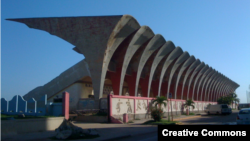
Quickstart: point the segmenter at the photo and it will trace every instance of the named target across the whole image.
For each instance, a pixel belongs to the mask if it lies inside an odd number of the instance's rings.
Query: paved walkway
[[[146,134],[150,133],[157,132],[157,126],[155,125],[143,125],[141,124],[149,120],[147,119],[143,120],[134,120],[134,123],[124,124],[118,124],[98,123],[87,123],[73,122],[75,125],[84,129],[93,128],[97,129],[97,131],[100,135],[100,137],[99,138],[84,140],[86,141],[90,141],[97,140],[101,141],[106,140],[116,140],[114,139],[129,137],[142,134]],[[4,141],[52,141],[49,137],[55,136],[55,131],[48,131],[46,132],[40,132],[23,134],[7,135],[1,135],[1,140]],[[176,117],[174,117],[174,121],[176,121],[184,119],[200,117],[200,115],[192,115],[188,116],[184,115],[180,115]],[[206,113],[201,113],[204,114]]]

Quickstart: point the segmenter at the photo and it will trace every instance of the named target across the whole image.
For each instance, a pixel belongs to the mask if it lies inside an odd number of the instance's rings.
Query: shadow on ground
[[[218,115],[214,114],[210,115],[204,114],[199,117],[200,118],[195,118],[184,120],[179,120],[184,124],[186,125],[191,124],[189,125],[198,124],[213,124],[211,125],[221,124],[229,122],[236,122],[237,113],[239,112],[233,112],[232,114],[228,115]]]

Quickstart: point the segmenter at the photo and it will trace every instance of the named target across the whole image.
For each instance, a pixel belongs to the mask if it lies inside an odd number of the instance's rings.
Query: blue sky
[[[141,25],[147,25],[153,30],[155,34],[162,34],[166,40],[172,40],[176,46],[180,46],[185,51],[199,59],[226,76],[240,85],[236,91],[242,103],[246,103],[246,92],[249,88],[250,82],[250,0],[188,0],[190,1],[182,0],[136,0],[128,0],[124,1],[110,0],[103,1],[99,0],[44,0],[40,1],[30,0],[1,0],[1,96],[9,100],[15,95],[24,95],[36,87],[44,85],[64,71],[84,58],[84,56],[77,53],[72,50],[74,46],[63,40],[46,32],[28,28],[25,24],[14,22],[4,20],[10,18],[44,17],[85,16],[112,15],[120,15],[129,14],[136,18]]]

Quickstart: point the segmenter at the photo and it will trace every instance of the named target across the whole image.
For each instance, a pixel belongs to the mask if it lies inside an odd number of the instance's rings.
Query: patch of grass
[[[189,113],[189,115],[188,115],[185,113],[182,115],[190,116],[193,115],[197,115],[194,113]]]
[[[131,120],[129,121],[127,122],[129,123],[135,123]]]
[[[134,120],[142,120],[138,118],[137,118]]]
[[[71,135],[68,139],[63,140],[66,141],[73,140],[86,139],[92,139],[100,137],[100,135],[91,135],[85,136],[87,135],[83,136],[80,136],[80,134],[75,134]],[[51,137],[48,139],[55,140],[59,140],[54,136],[52,137]]]
[[[170,121],[161,119],[163,120],[159,121],[150,120],[143,123],[145,125],[178,125],[176,124],[180,122],[176,121]]]

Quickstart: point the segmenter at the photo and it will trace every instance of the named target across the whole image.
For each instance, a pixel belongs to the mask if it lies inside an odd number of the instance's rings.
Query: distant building
[[[250,103],[250,92],[246,91],[247,101],[247,103]]]

